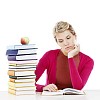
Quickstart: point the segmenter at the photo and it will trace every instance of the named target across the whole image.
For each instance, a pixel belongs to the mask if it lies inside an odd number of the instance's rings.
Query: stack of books
[[[9,66],[8,71],[9,78],[8,85],[8,92],[12,94],[19,95],[24,95],[35,94],[36,87],[35,86],[35,71],[38,59],[37,56],[37,49],[38,49],[35,44],[28,44],[26,45],[12,45],[7,47],[6,53]]]

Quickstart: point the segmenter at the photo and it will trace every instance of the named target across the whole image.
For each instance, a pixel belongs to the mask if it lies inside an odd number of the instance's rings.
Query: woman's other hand
[[[54,84],[50,84],[46,86],[42,89],[45,90],[52,92],[56,92],[58,89],[56,85]]]

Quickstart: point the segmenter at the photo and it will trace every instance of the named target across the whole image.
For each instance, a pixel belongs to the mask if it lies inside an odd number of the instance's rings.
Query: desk
[[[10,94],[6,91],[0,91],[0,100],[24,100],[22,99],[27,100],[100,100],[100,90],[89,90],[85,91],[86,95],[63,95],[53,96],[49,96],[35,95],[22,95],[18,96]]]

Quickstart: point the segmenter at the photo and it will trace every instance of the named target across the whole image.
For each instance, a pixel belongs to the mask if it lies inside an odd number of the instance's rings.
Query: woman
[[[66,22],[60,21],[55,25],[53,34],[56,42],[61,48],[62,49],[51,50],[45,53],[41,59],[40,59],[38,64],[36,68],[35,75],[36,73],[36,83],[38,80],[46,69],[47,69],[47,78],[46,83],[47,84],[43,85],[36,84],[36,91],[38,92],[42,92],[43,90],[47,90],[53,92],[51,91],[56,91],[57,89],[72,88],[81,90],[85,85],[88,79],[93,68],[94,62],[92,58],[91,58],[87,55],[81,52],[80,53],[80,48],[79,44],[76,44],[76,39],[77,37],[75,32],[73,28],[70,24]]]

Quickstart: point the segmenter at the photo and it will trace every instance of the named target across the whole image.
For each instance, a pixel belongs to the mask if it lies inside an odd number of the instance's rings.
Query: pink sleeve
[[[44,72],[46,68],[47,69],[46,67],[48,66],[48,57],[47,59],[48,53],[45,53],[41,59],[40,59],[35,71],[36,79],[35,78],[36,83],[38,80]],[[44,85],[40,85],[35,83],[36,87],[36,92],[42,92],[43,90]]]
[[[94,62],[92,59],[89,59],[85,62],[83,62],[83,65],[78,66],[81,67],[82,67],[80,73],[79,70],[78,71],[74,62],[74,59],[73,58],[69,58],[68,62],[69,60],[69,66],[71,79],[73,87],[73,88],[81,90],[84,86],[86,83],[93,68]]]

